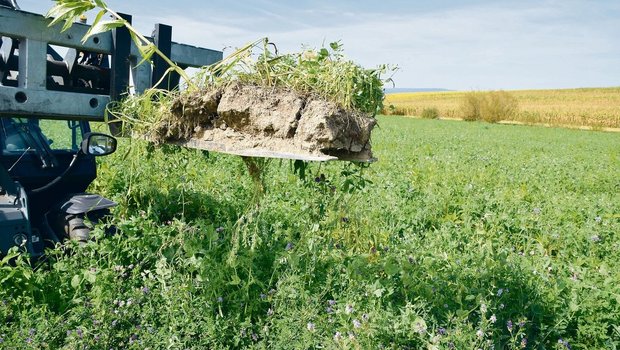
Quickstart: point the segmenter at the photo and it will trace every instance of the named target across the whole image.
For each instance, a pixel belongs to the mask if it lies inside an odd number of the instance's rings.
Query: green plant
[[[490,91],[488,92],[470,92],[464,95],[461,104],[461,114],[464,120],[470,121],[477,120],[482,120],[487,122],[494,123],[503,120],[512,120],[515,116],[518,110],[518,104],[516,99],[510,94],[504,91]]]
[[[433,107],[429,108],[424,108],[424,109],[421,114],[421,117],[425,119],[435,119],[439,118],[439,111],[436,107]]]
[[[97,227],[94,240],[84,246],[68,243],[47,251],[47,260],[33,264],[16,250],[0,262],[0,349],[50,348],[58,349],[261,348],[295,349],[320,348],[402,349],[406,348],[587,349],[620,347],[618,293],[615,287],[619,282],[620,200],[616,189],[620,157],[616,134],[378,116],[381,126],[376,135],[378,162],[369,167],[345,163],[296,163],[273,161],[261,178],[266,187],[256,203],[255,184],[247,174],[246,164],[238,157],[167,146],[155,147],[139,140],[120,140],[119,152],[101,159],[98,178],[90,189],[120,203],[113,216],[120,233],[110,237]],[[605,162],[591,154],[605,154]]]
[[[482,120],[493,123],[503,120],[513,120],[518,111],[518,103],[515,97],[514,97],[509,93],[505,91],[491,91],[486,94],[481,115]]]
[[[485,98],[483,93],[479,92],[468,92],[463,98],[460,107],[462,118],[467,121],[473,121],[482,119],[482,112]]]
[[[122,27],[127,28],[133,41],[138,49],[144,61],[150,61],[153,55],[159,55],[169,66],[167,72],[177,72],[189,84],[191,80],[183,69],[178,66],[159,50],[156,45],[141,34],[132,25],[116,12],[112,9],[102,0],[54,0],[55,4],[48,12],[45,16],[53,18],[49,25],[51,26],[64,21],[63,31],[71,27],[81,15],[91,10],[98,8],[99,10],[88,31],[84,36],[83,41],[96,34]],[[104,19],[108,15],[112,19]],[[164,73],[162,79],[167,75]]]

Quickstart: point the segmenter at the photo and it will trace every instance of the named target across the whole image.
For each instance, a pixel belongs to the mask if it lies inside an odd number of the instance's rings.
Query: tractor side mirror
[[[100,133],[87,133],[81,144],[81,150],[84,154],[96,156],[103,156],[108,155],[116,151],[117,144],[117,140],[112,136]]]

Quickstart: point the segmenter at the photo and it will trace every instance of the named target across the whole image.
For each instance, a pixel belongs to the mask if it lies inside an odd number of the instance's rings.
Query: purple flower
[[[570,350],[571,348],[570,344],[566,341],[561,338],[559,339],[558,340],[558,344],[560,344],[564,346],[565,348]]]
[[[334,306],[336,303],[336,301],[334,300],[329,300],[327,301],[330,306]]]
[[[361,322],[356,319],[355,319],[352,321],[354,328],[361,328]]]
[[[523,349],[524,348],[526,347],[528,342],[527,339],[528,338],[523,338],[521,341],[520,345]]]
[[[67,337],[71,336],[72,332],[71,330],[67,330],[66,333]]]
[[[224,228],[220,226],[221,227],[216,228],[216,233],[220,233],[224,231]]]
[[[265,300],[267,296],[263,293],[260,294],[260,299],[264,300],[264,298]]]
[[[510,320],[508,320],[506,324],[507,328],[510,331],[508,332],[512,332],[513,328],[513,322]]]
[[[348,314],[350,314],[354,312],[354,308],[353,306],[348,304],[345,309],[345,312]]]
[[[325,311],[329,314],[333,313],[333,311],[332,307],[328,307],[330,306],[326,307]]]
[[[602,220],[601,216],[597,216],[596,218],[595,216],[595,222],[600,223]]]
[[[315,330],[315,324],[311,322],[308,322],[307,325],[307,329],[312,332],[313,331]]]
[[[448,332],[447,331],[445,328],[441,327],[442,328],[439,328],[437,332],[438,334],[443,336],[444,335]]]
[[[533,213],[537,215],[539,215],[541,212],[541,208],[540,208],[537,207],[533,209]]]
[[[83,337],[83,333],[82,329],[78,328],[77,330],[76,328],[76,334],[81,338]]]
[[[289,242],[289,244],[288,242],[285,248],[286,251],[288,251],[292,249],[293,249],[294,245],[293,244]]]
[[[151,290],[147,287],[145,286],[141,288],[142,293],[144,294],[148,294],[150,291]]]
[[[267,311],[267,315],[270,316],[272,316],[274,314],[274,310],[271,308],[270,307]]]
[[[25,342],[29,344],[32,343],[33,339],[32,341],[32,338],[28,337],[29,338],[26,338]]]
[[[341,332],[339,332],[337,331],[334,335],[333,339],[337,341],[341,339],[342,337],[342,336]]]
[[[217,299],[218,304],[219,303],[223,303],[223,297],[219,296]]]
[[[595,243],[599,242],[601,239],[599,235],[594,235],[592,236],[591,237],[591,241]]]
[[[258,339],[258,335],[254,333],[252,333],[251,337],[254,342],[256,342]]]
[[[518,324],[518,326],[522,328],[523,327],[524,327],[526,323],[525,320],[521,320]]]

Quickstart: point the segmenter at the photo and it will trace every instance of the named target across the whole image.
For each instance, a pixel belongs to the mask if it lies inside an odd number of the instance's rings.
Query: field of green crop
[[[70,244],[48,252],[48,259],[33,270],[21,256],[11,266],[5,258],[0,264],[0,349],[583,349],[614,349],[620,346],[620,135],[613,133],[388,117],[381,117],[373,142],[379,162],[364,168],[345,163],[313,164],[301,174],[288,161],[270,161],[265,166],[265,194],[258,193],[239,157],[166,147],[152,150],[142,142],[123,142],[117,153],[101,160],[99,176],[91,189],[119,201],[114,220],[121,233],[105,238],[99,229],[95,240],[82,247]]]

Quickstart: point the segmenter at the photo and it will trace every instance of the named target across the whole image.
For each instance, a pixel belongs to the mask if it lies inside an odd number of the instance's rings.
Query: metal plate
[[[260,148],[238,149],[232,149],[224,144],[212,141],[208,141],[196,139],[191,139],[187,141],[171,143],[180,146],[190,148],[210,151],[240,156],[251,157],[269,158],[324,162],[325,161],[348,161],[370,163],[376,162],[378,160],[367,153],[362,153],[358,154],[354,153],[341,154],[336,156],[326,154],[322,155],[318,155],[310,153],[296,152],[281,152]]]

